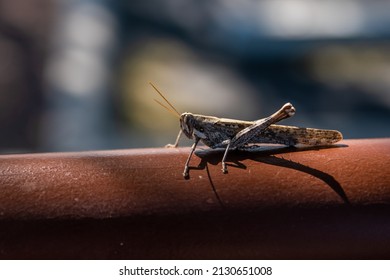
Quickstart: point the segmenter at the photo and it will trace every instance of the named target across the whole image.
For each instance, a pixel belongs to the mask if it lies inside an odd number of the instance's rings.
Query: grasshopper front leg
[[[164,146],[167,148],[174,148],[178,147],[178,144],[182,134],[182,130],[180,130],[176,139],[176,140],[174,144],[168,144]]]
[[[270,126],[270,125],[292,116],[295,114],[295,108],[290,103],[286,103],[283,107],[269,117],[258,120],[252,125],[251,125],[237,133],[232,139],[226,141],[227,146],[226,147],[224,155],[222,159],[222,169],[223,173],[227,173],[226,160],[227,155],[229,150],[232,149],[243,146],[251,142],[251,140]]]
[[[195,141],[191,148],[191,151],[188,157],[184,167],[183,176],[184,178],[188,178],[189,174],[189,163],[193,153],[200,139],[201,138],[196,137],[195,140]],[[169,148],[176,148],[178,145],[178,143],[182,134],[182,130],[180,130],[178,135],[174,144],[168,144],[164,147]]]

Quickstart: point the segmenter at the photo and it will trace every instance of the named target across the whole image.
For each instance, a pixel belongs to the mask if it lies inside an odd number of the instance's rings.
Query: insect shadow
[[[311,175],[323,181],[341,198],[346,205],[350,205],[350,202],[340,183],[331,175],[327,173],[300,163],[278,157],[274,155],[290,152],[298,152],[310,150],[315,150],[333,148],[339,148],[348,147],[348,145],[342,144],[337,144],[331,146],[299,147],[281,147],[269,146],[261,147],[255,151],[247,152],[237,151],[233,151],[230,157],[228,165],[234,168],[244,169],[248,168],[241,161],[249,159],[262,163],[297,170]],[[203,150],[199,150],[194,153],[201,158],[201,161],[197,167],[190,167],[190,169],[194,169],[201,170],[205,169],[212,188],[220,205],[224,208],[224,205],[217,192],[209,171],[208,164],[216,165],[220,163],[220,154],[223,153],[223,149],[207,149]]]

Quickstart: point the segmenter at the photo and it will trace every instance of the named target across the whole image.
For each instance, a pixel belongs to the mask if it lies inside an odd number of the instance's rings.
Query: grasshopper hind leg
[[[265,147],[261,145],[251,144],[252,145],[248,145],[242,146],[237,148],[237,150],[245,152],[255,152],[260,151]]]
[[[231,139],[223,142],[228,144],[227,145],[224,155],[222,159],[222,172],[227,174],[226,159],[229,149],[238,149],[245,146],[249,143],[259,134],[266,130],[270,125],[292,116],[295,114],[295,108],[289,103],[284,104],[279,110],[270,116],[256,121],[251,125],[245,128],[240,131]]]

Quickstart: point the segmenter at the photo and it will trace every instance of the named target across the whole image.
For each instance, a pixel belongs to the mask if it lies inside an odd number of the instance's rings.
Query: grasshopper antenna
[[[155,99],[153,100],[155,101],[160,105],[166,109],[170,112],[175,114],[178,117],[180,117],[180,114],[176,109],[165,97],[150,81],[149,83],[155,90],[165,101],[168,104],[170,108],[162,104],[162,103]]]
[[[170,113],[174,115],[176,117],[180,119],[180,116],[175,113],[177,112],[171,111],[173,110],[169,108],[163,104],[159,101],[155,99],[153,99],[154,101],[164,108]]]

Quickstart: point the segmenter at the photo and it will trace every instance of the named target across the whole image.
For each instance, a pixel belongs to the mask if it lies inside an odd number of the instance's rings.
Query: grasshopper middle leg
[[[200,138],[197,137],[196,136],[195,141],[191,149],[191,151],[189,155],[185,164],[184,170],[183,172],[183,176],[184,178],[188,178],[189,174],[189,163],[193,153],[194,152],[197,145],[200,139]]]

